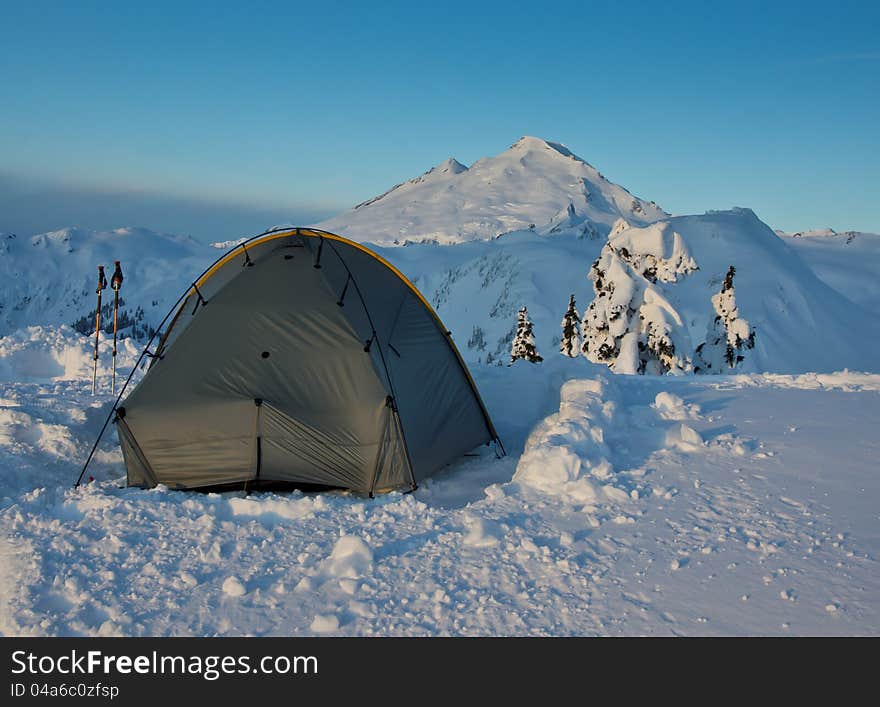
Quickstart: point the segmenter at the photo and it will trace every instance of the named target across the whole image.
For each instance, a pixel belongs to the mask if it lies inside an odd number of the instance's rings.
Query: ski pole
[[[120,260],[115,261],[115,270],[111,280],[111,286],[114,291],[113,339],[112,360],[112,380],[111,393],[115,395],[116,360],[117,350],[118,315],[119,299],[119,291],[121,288],[123,280],[123,274],[121,269]]]
[[[96,389],[96,383],[97,367],[99,356],[99,339],[100,331],[102,291],[107,287],[107,283],[103,265],[98,265],[98,286],[96,291],[97,296],[96,324],[93,374],[92,395],[95,395]]]

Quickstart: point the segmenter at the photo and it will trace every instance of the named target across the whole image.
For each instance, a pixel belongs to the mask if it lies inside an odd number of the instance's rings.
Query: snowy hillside
[[[533,227],[545,233],[576,227],[583,236],[605,238],[615,220],[622,217],[631,223],[645,224],[667,215],[655,204],[635,197],[622,187],[608,181],[596,169],[561,145],[533,137],[524,137],[498,156],[481,159],[468,168],[451,158],[418,177],[397,185],[388,191],[317,225],[322,228],[359,241],[374,243],[394,243],[432,241],[443,243],[491,239],[503,233]]]
[[[880,234],[849,231],[837,233],[833,228],[792,234],[776,231],[779,236],[795,250],[810,266],[819,278],[855,302],[876,313],[880,304]]]
[[[75,228],[66,228],[53,232],[26,237],[0,232],[0,336],[30,325],[71,325],[83,317],[89,320],[84,330],[93,330],[96,301],[97,265],[104,264],[108,279],[113,270],[113,260],[121,260],[126,279],[120,294],[124,303],[121,309],[127,320],[139,323],[141,332],[158,322],[187,285],[216,254],[210,248],[191,239],[138,228],[121,228],[104,232],[90,232]],[[104,306],[113,295],[109,289],[105,291]]]
[[[606,245],[618,252],[629,253],[615,283],[618,295],[626,289],[644,300],[646,291],[665,307],[665,320],[684,354],[692,358],[697,347],[705,341],[716,313],[711,300],[719,291],[729,266],[736,266],[736,295],[740,313],[756,331],[755,349],[746,352],[739,370],[784,372],[829,371],[845,368],[878,371],[880,366],[873,350],[880,338],[880,318],[854,304],[817,278],[796,252],[746,208],[695,216],[674,217],[642,228],[621,226]],[[577,232],[565,231],[548,238],[527,230],[486,243],[466,243],[451,248],[425,245],[378,250],[411,277],[430,300],[453,333],[468,362],[506,363],[518,308],[527,305],[539,351],[545,357],[558,354],[561,322],[570,294],[574,292],[581,316],[596,294],[587,274],[606,246],[605,242],[578,238]],[[682,268],[681,258],[691,259],[697,268],[673,279],[661,268]],[[662,269],[653,283],[641,276],[650,262]]]
[[[712,304],[730,264],[736,267],[736,298],[741,316],[756,330],[755,348],[746,352],[739,371],[801,372],[849,369],[878,371],[871,343],[880,340],[875,277],[870,268],[877,239],[867,235],[846,245],[842,239],[809,239],[829,246],[821,248],[800,245],[808,239],[777,236],[748,209],[666,219],[639,228],[620,221],[610,238],[584,238],[577,224],[547,232],[528,229],[487,241],[472,241],[451,246],[423,244],[374,248],[403,271],[427,297],[451,331],[469,364],[507,364],[518,309],[527,306],[539,352],[546,358],[559,352],[560,322],[572,293],[581,317],[597,294],[588,276],[594,263],[615,253],[617,278],[606,278],[616,290],[615,299],[627,291],[632,320],[645,313],[645,297],[663,303],[663,325],[683,356],[694,362],[695,350],[706,341],[715,312]],[[26,239],[0,235],[0,336],[30,325],[77,325],[84,332],[92,331],[95,302],[95,264],[121,259],[127,277],[122,291],[124,321],[135,325],[141,335],[154,328],[194,277],[219,255],[219,249],[186,239],[134,228],[97,233],[67,229]],[[819,279],[801,257],[803,253],[817,261],[826,279],[834,284],[832,262],[841,270],[839,285],[861,308]],[[849,285],[841,272],[862,255]],[[672,276],[685,257],[691,263],[686,274]],[[636,372],[632,366],[615,365],[617,372]],[[653,282],[641,275],[659,267]]]

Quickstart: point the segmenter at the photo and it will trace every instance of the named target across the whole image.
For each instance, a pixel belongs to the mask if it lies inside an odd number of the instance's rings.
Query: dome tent
[[[389,489],[413,489],[423,479],[480,444],[499,439],[468,370],[442,322],[418,290],[388,262],[361,245],[324,231],[299,228],[266,233],[231,249],[193,283],[159,342],[146,375],[117,409],[116,422],[130,486],[151,487],[161,483],[177,490],[239,485],[250,489],[275,482],[348,489],[367,494]]]

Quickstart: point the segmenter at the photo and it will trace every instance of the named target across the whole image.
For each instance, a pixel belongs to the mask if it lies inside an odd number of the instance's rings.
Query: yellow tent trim
[[[314,238],[322,238],[335,241],[354,247],[380,262],[394,273],[418,298],[428,309],[442,327],[442,322],[431,305],[408,278],[403,273],[387,260],[361,244],[343,237],[328,232],[312,229],[296,228],[289,230],[270,234],[242,244],[246,247],[256,246],[271,240],[296,236],[306,236]],[[218,261],[194,284],[200,288],[207,280],[229,262],[241,254],[237,250],[242,246],[237,246]]]

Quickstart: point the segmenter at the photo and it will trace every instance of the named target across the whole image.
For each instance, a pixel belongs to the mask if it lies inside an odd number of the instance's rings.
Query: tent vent
[[[347,292],[348,287],[351,280],[351,276],[349,272],[344,287],[337,303],[338,306],[343,307],[344,305],[344,299]]]
[[[244,243],[240,244],[244,252],[245,256],[245,262],[241,265],[244,267],[246,266],[251,268],[254,264],[250,257],[246,247]]]
[[[208,302],[202,295],[196,283],[193,283],[192,285],[198,298],[191,315],[195,315],[196,312],[200,304],[203,306],[206,306]]]

